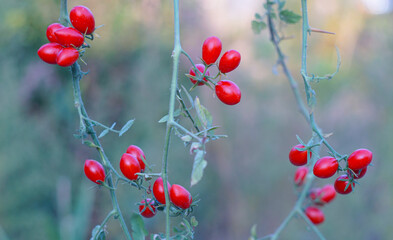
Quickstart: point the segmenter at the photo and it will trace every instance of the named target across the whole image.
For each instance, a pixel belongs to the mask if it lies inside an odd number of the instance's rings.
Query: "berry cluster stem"
[[[179,61],[180,55],[182,50],[180,40],[180,33],[179,10],[179,0],[173,0],[174,14],[174,48],[172,53],[173,63],[172,79],[171,80],[169,105],[168,118],[166,127],[166,131],[164,147],[162,162],[162,168],[161,172],[163,181],[164,183],[168,182],[168,157],[171,135],[173,127],[175,124],[174,115],[176,95],[177,88],[178,74]],[[170,221],[169,210],[170,206],[169,195],[169,190],[167,184],[163,184],[166,202],[166,209],[165,213],[166,221],[166,239],[170,240]]]
[[[278,63],[282,68],[285,75],[289,81],[297,103],[300,112],[304,117],[313,132],[312,143],[317,144],[321,141],[335,154],[339,155],[328,143],[324,137],[322,132],[315,121],[313,112],[310,113],[305,104],[301,96],[298,86],[285,61],[285,57],[279,45],[280,39],[274,23],[271,16],[272,8],[270,4],[267,4],[267,11],[268,25],[271,42],[273,43],[278,56]],[[272,240],[276,240],[291,220],[298,215],[302,217],[319,238],[323,240],[325,239],[321,232],[316,227],[304,214],[302,207],[303,203],[307,196],[307,194],[312,185],[313,181],[315,177],[312,171],[312,168],[317,160],[320,150],[320,146],[317,146],[312,149],[315,154],[312,155],[309,174],[307,176],[307,180],[297,201],[290,212],[281,224],[272,235],[266,236]],[[301,0],[302,10],[302,47],[301,72],[304,82],[307,96],[311,96],[311,88],[306,77],[307,75],[307,48],[309,29],[310,29],[308,19],[307,0]]]
[[[80,88],[80,81],[84,74],[81,70],[78,63],[74,63],[71,67],[72,78],[73,82],[74,96],[74,104],[78,111],[80,119],[81,124],[81,128],[88,134],[89,134],[94,143],[97,147],[96,148],[99,153],[102,162],[107,173],[114,169],[113,168],[105,153],[101,144],[94,129],[94,126],[88,115],[83,103]],[[132,240],[132,239],[125,222],[120,209],[113,185],[113,179],[110,173],[107,178],[107,181],[111,198],[113,209],[106,219],[105,223],[109,220],[111,216],[117,216],[119,221],[127,240]],[[60,21],[63,25],[67,25],[68,21],[67,0],[61,0],[60,13]]]

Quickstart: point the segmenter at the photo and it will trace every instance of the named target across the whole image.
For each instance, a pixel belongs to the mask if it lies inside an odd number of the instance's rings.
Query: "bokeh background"
[[[200,87],[193,92],[212,113],[215,124],[222,126],[218,132],[230,136],[208,144],[208,165],[203,180],[189,191],[194,195],[199,193],[200,205],[194,212],[200,224],[196,231],[196,239],[247,239],[252,225],[257,224],[258,235],[263,236],[273,232],[289,212],[296,200],[292,180],[295,169],[288,161],[289,148],[297,143],[296,135],[307,140],[312,133],[297,109],[289,84],[278,68],[278,76],[274,74],[276,55],[266,32],[256,36],[251,29],[251,21],[255,12],[263,13],[262,0],[202,0],[197,1],[181,1],[180,8],[182,46],[196,62],[201,55],[201,45],[205,38],[215,35],[222,39],[224,50],[236,49],[243,55],[240,68],[227,76],[241,87],[243,95],[241,103],[235,106],[228,106],[221,103],[207,87]],[[58,20],[59,0],[14,1],[0,0],[0,240],[39,239],[88,239],[91,229],[101,222],[111,207],[109,195],[105,189],[99,189],[85,177],[82,170],[85,159],[98,157],[95,151],[86,147],[73,137],[79,127],[78,117],[73,105],[72,88],[69,69],[46,64],[39,59],[35,51],[46,42],[45,32],[47,25]],[[334,31],[336,35],[312,34],[309,45],[309,72],[321,75],[334,72],[336,64],[335,46],[339,47],[342,58],[341,69],[334,79],[313,85],[317,93],[316,119],[325,133],[333,133],[329,140],[338,152],[348,154],[358,148],[367,147],[375,153],[373,165],[352,194],[340,197],[324,208],[326,220],[319,228],[327,239],[393,240],[391,224],[393,213],[393,107],[393,55],[392,0],[321,0],[308,3],[311,27]],[[87,109],[92,118],[109,125],[115,121],[122,126],[128,119],[135,118],[135,124],[122,138],[110,133],[102,139],[105,150],[115,166],[128,145],[135,144],[141,147],[155,170],[159,172],[164,139],[165,125],[157,122],[167,112],[172,62],[170,57],[173,46],[173,14],[171,1],[144,0],[138,1],[113,0],[109,1],[75,0],[69,2],[69,8],[82,4],[88,6],[94,13],[97,25],[105,25],[96,32],[102,37],[95,39],[84,58],[88,65],[82,65],[83,70],[90,72],[81,83]],[[192,157],[177,138],[173,138],[170,154],[169,173],[170,182],[189,186],[189,178],[192,166]],[[281,43],[292,73],[300,80],[300,24],[282,28],[285,35],[292,38]],[[128,222],[142,194],[134,189],[121,184],[118,193],[121,207]],[[301,219],[294,219],[284,231],[281,239],[316,239]],[[164,232],[164,215],[160,214],[156,217],[145,221],[150,232]],[[116,220],[108,223],[108,239],[124,239]],[[179,83],[191,88],[189,80],[184,76],[190,66],[188,60],[182,56]],[[300,1],[288,1],[287,7],[300,14]],[[332,183],[334,179],[316,181],[315,186]]]

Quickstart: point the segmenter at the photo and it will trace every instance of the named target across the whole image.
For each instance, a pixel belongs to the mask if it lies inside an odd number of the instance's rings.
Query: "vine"
[[[334,189],[339,193],[346,194],[350,192],[355,185],[356,181],[354,179],[360,178],[360,173],[353,171],[354,167],[351,167],[351,156],[355,156],[358,151],[363,149],[356,150],[350,157],[338,153],[329,143],[316,122],[314,110],[316,103],[315,91],[311,88],[311,83],[316,83],[322,80],[330,80],[338,73],[341,61],[337,47],[337,57],[338,57],[336,70],[334,73],[323,76],[310,75],[307,71],[307,56],[308,36],[312,32],[328,34],[334,34],[334,33],[310,27],[308,17],[307,0],[301,0],[302,15],[300,16],[293,12],[284,8],[286,2],[282,0],[277,0],[273,1],[267,0],[264,6],[265,10],[265,14],[261,15],[257,13],[255,19],[252,23],[252,28],[256,34],[268,27],[269,36],[278,57],[277,64],[281,66],[284,73],[289,82],[300,112],[303,116],[311,129],[312,137],[306,144],[298,137],[300,144],[291,149],[290,158],[292,163],[298,166],[303,165],[307,163],[307,168],[302,167],[297,170],[295,177],[295,183],[299,187],[304,184],[303,188],[299,194],[298,198],[291,211],[276,230],[271,234],[261,238],[257,238],[256,229],[256,225],[253,226],[250,239],[255,240],[269,239],[274,240],[278,239],[283,230],[294,217],[300,216],[314,233],[322,240],[325,238],[315,225],[320,224],[324,219],[323,213],[318,208],[310,207],[304,210],[305,206],[309,205],[308,201],[318,205],[322,205],[327,203],[335,197]],[[306,95],[306,103],[304,102],[299,90],[298,85],[287,65],[285,56],[280,47],[281,41],[286,40],[285,36],[281,36],[276,26],[277,22],[288,24],[293,24],[297,22],[302,19],[302,47],[301,68],[300,72],[302,76]],[[321,190],[311,189],[316,176],[326,178],[326,176],[322,176],[328,169],[330,172],[328,178],[338,171],[345,171],[346,175],[339,177],[336,181],[334,188],[327,184],[325,190],[333,191],[327,200],[327,192],[321,193]],[[303,163],[293,162],[291,158],[291,152],[303,153],[310,152],[305,155]],[[320,159],[319,155],[322,144],[326,147],[333,158],[326,157]],[[332,161],[332,165],[323,169],[323,174],[320,174],[319,168],[324,158]],[[371,155],[367,155],[369,162],[362,165],[362,169],[366,169],[371,159]],[[338,162],[345,161],[345,167],[340,167]],[[339,189],[341,184],[345,185],[343,189]],[[360,170],[361,174],[365,174],[365,170]],[[325,196],[326,202],[322,200]],[[317,213],[308,213],[312,211]],[[267,23],[263,20],[266,18]]]

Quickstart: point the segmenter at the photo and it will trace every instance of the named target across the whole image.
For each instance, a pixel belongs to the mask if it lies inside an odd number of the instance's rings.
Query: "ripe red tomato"
[[[142,173],[143,171],[144,173],[146,167],[144,161],[143,162],[142,158],[146,160],[146,158],[144,152],[143,153],[142,149],[135,145],[131,145],[127,148],[126,153],[130,154],[135,157],[138,161],[140,165]]]
[[[72,24],[75,28],[76,29],[83,34],[87,34],[88,35],[93,33],[95,29],[95,20],[93,15],[89,8],[88,8],[84,6],[75,6],[70,12],[70,20]]]
[[[84,41],[84,37],[80,32],[75,29],[71,27],[67,27],[56,30],[54,33],[57,39],[57,42],[62,45],[66,47],[75,47],[77,48],[83,45]]]
[[[55,64],[57,63],[56,60],[58,54],[63,48],[60,44],[56,43],[47,43],[40,47],[37,52],[38,56],[45,62],[51,64]]]
[[[312,223],[316,225],[323,223],[324,219],[324,213],[318,208],[310,206],[311,207],[307,207],[307,209],[305,211],[306,216],[307,216]]]
[[[348,170],[347,173],[348,176],[353,176],[354,179],[359,179],[363,177],[366,173],[367,171],[367,167],[365,167],[365,168],[357,170],[353,170],[354,173],[351,172],[353,171]]]
[[[349,177],[346,175],[342,175],[336,179],[334,185],[334,187],[337,193],[344,194],[348,194],[353,191],[353,187],[355,187],[355,183],[350,183]]]
[[[231,72],[239,66],[241,60],[241,56],[239,52],[235,50],[230,50],[226,52],[225,52],[221,58],[219,64],[219,68],[220,72],[225,73]]]
[[[166,204],[165,193],[164,191],[163,180],[160,176],[159,178],[157,178],[153,185],[153,194],[155,198],[159,203]],[[169,194],[171,187],[171,186],[167,181],[168,192]]]
[[[224,103],[228,105],[234,105],[240,102],[241,98],[241,92],[239,88],[234,82],[227,80],[222,80],[218,82],[217,83],[215,87],[215,91],[218,98]]]
[[[47,27],[46,34],[47,37],[50,42],[57,42],[57,38],[54,33],[56,31],[62,28],[65,28],[62,24],[58,23],[53,23],[51,24]]]
[[[307,164],[307,151],[303,151],[296,149],[299,148],[304,148],[304,146],[300,144],[297,145],[293,147],[292,148],[289,153],[289,159],[292,164],[296,166],[301,166]],[[310,151],[310,159],[311,157],[312,153]]]
[[[105,171],[102,165],[98,162],[94,160],[86,160],[84,166],[84,172],[87,178],[95,183],[100,184],[98,181],[100,180],[100,181],[104,182],[105,180]]]
[[[312,200],[314,204],[322,206],[330,202],[335,198],[336,194],[336,192],[333,186],[334,185],[326,185],[322,188],[314,188],[310,190],[309,195],[310,199]]]
[[[205,66],[202,64],[197,64],[195,65],[199,71],[203,74],[205,70]],[[191,67],[189,73],[189,75],[196,76],[196,74],[193,67]],[[198,80],[191,78],[190,79],[193,84],[196,84]],[[210,73],[208,69],[205,74],[205,76],[209,76],[210,76]],[[204,85],[204,83],[199,81],[198,86]],[[209,81],[205,78],[207,77],[205,77],[203,79],[205,82]]]
[[[141,168],[139,163],[137,159],[132,155],[127,153],[124,153],[121,158],[120,161],[120,169],[124,176],[129,179],[132,180],[137,180],[138,176],[136,173],[140,173],[141,172]]]
[[[58,65],[64,67],[68,67],[75,63],[78,60],[79,56],[79,51],[71,47],[67,47],[69,48],[65,48],[59,52],[56,58],[56,61]]]
[[[155,207],[154,204],[154,200],[152,201],[151,199],[147,198],[145,202],[145,200],[140,201],[141,205],[139,205],[139,211],[142,216],[146,218],[150,218],[154,216],[155,216],[156,212],[157,212]],[[148,206],[149,204],[150,208]]]
[[[372,152],[367,149],[360,149],[356,150],[349,156],[347,161],[348,165],[349,168],[353,170],[358,170],[362,169],[366,167],[371,163],[372,159]]]
[[[202,58],[204,62],[208,65],[214,63],[218,58],[220,54],[222,49],[222,45],[221,40],[217,37],[213,36],[208,38],[204,41],[202,48]]]
[[[170,199],[172,203],[176,206],[180,208],[185,209],[189,208],[192,202],[192,197],[190,193],[182,186],[181,185],[173,184],[170,190]]]
[[[303,185],[306,175],[307,177],[308,172],[308,168],[303,166],[302,167],[298,167],[295,173],[294,180],[295,185],[299,186]]]
[[[315,164],[313,170],[314,175],[320,178],[328,178],[332,176],[337,172],[338,168],[339,165],[337,160],[334,158],[329,156],[325,156],[325,157],[319,159]]]

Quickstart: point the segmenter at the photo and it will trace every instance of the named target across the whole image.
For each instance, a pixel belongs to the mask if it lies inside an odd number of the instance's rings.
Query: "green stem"
[[[302,99],[300,92],[298,88],[298,85],[291,73],[285,61],[285,56],[282,51],[279,45],[280,40],[277,34],[277,32],[271,16],[272,7],[268,4],[268,10],[267,8],[268,13],[267,15],[268,19],[268,23],[271,41],[274,45],[278,56],[278,64],[280,64],[283,69],[284,73],[289,81],[293,93],[294,93],[297,104],[300,112],[309,124],[310,120],[309,117],[309,113]]]
[[[108,222],[110,218],[116,214],[118,213],[114,210],[112,210],[112,211],[108,213],[108,214],[101,224],[98,230],[94,236],[93,235],[93,240],[96,240],[102,230],[105,226],[107,222]]]
[[[68,15],[67,4],[67,0],[61,0],[60,13],[60,15],[59,22],[63,25],[67,27],[68,25]]]
[[[275,47],[278,57],[278,62],[283,69],[284,73],[289,81],[297,103],[301,113],[304,117],[312,130],[316,135],[314,133],[312,140],[312,144],[316,144],[322,140],[327,147],[334,153],[336,153],[323,137],[322,131],[319,128],[314,119],[314,114],[309,112],[302,98],[296,82],[288,68],[285,61],[285,57],[279,45],[280,39],[277,33],[271,14],[272,9],[271,5],[267,4],[268,8],[268,23],[271,40]],[[304,214],[302,209],[304,201],[305,200],[315,178],[312,169],[317,160],[317,156],[320,150],[320,145],[313,148],[315,153],[311,159],[311,163],[309,166],[309,173],[305,184],[296,203],[288,215],[276,230],[270,237],[272,240],[276,240],[291,220],[297,214],[303,217],[307,218]],[[303,17],[302,31],[303,35],[302,40],[302,60],[301,73],[303,77],[307,96],[311,94],[311,89],[305,77],[307,74],[307,36],[309,29],[307,10],[307,0],[302,0],[302,19]],[[310,225],[312,229],[320,239],[325,239],[318,229],[306,218],[306,223]]]
[[[179,58],[182,50],[180,40],[180,34],[179,11],[179,0],[173,0],[174,8],[174,47],[172,55],[173,59],[173,67],[171,84],[170,89],[169,110],[168,115],[168,119],[166,128],[166,132],[164,148],[162,162],[162,169],[161,171],[164,184],[164,190],[166,202],[166,239],[169,240],[170,238],[170,220],[169,211],[170,205],[168,188],[166,183],[168,182],[168,157],[172,128],[176,123],[174,120],[174,114],[176,95],[178,75]]]
[[[94,129],[93,123],[89,119],[87,112],[84,106],[81,94],[79,81],[83,78],[83,74],[78,63],[76,63],[71,66],[71,71],[73,80],[74,96],[74,102],[75,106],[83,117],[83,122],[86,127],[86,131],[90,136],[96,146],[98,146],[97,150],[99,153],[105,169],[107,173],[108,171],[113,169],[110,162],[107,157],[100,142]],[[117,212],[119,221],[124,233],[126,236],[127,240],[132,240],[132,239],[125,222],[120,209],[114,189],[110,189],[109,188],[113,209]],[[113,180],[112,175],[107,177],[108,187],[113,188]]]

